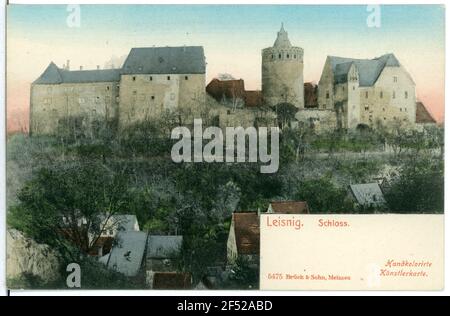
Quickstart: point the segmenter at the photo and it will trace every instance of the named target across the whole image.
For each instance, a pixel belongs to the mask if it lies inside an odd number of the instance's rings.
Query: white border
[[[191,290],[175,291],[145,290],[130,291],[108,290],[76,290],[32,291],[28,290],[18,291],[12,291],[10,295],[27,296],[33,296],[50,295],[61,296],[65,295],[70,296],[88,295],[92,296],[103,295],[110,296],[114,295],[131,296],[219,296],[260,296],[264,295],[283,296],[335,296],[342,295],[349,296],[353,295],[370,296],[392,295],[397,296],[403,295],[416,296],[422,295],[429,296],[437,296],[450,295],[449,273],[445,273],[445,289],[441,291],[321,291],[239,291],[208,290],[204,291]],[[6,260],[5,253],[6,221],[5,204],[6,187],[5,170],[5,143],[0,148],[0,179],[1,183],[0,198],[0,295],[5,295],[7,292],[5,288],[5,264]],[[356,4],[360,5],[373,4],[425,4],[424,0],[396,1],[389,2],[368,0],[364,1],[350,0],[330,1],[317,0],[313,1],[269,1],[265,0],[249,1],[229,0],[226,4],[309,4],[313,5],[326,4]],[[184,1],[160,1],[142,0],[138,1],[98,0],[93,1],[83,0],[47,1],[13,0],[8,3],[21,4],[150,4],[188,4]],[[5,126],[6,115],[5,102],[5,71],[0,77],[0,98],[1,102],[0,117],[0,140],[6,143]],[[189,4],[225,4],[226,1],[208,0],[192,0]],[[4,57],[5,49],[5,23],[2,24],[2,31],[0,36],[1,50]],[[445,79],[445,91],[450,92],[450,84],[448,78],[450,68],[449,64],[445,63],[446,74]],[[450,198],[450,187],[445,184],[445,206],[447,206]],[[449,229],[449,222],[445,220],[445,245],[448,245]],[[450,135],[450,128],[445,128],[445,148],[447,148]],[[1,8],[0,21],[5,22],[5,12],[6,4]],[[449,24],[445,23],[445,39],[447,44],[449,38]],[[450,177],[450,169],[445,167],[445,183],[447,184]],[[445,247],[445,263],[450,263],[448,247]],[[444,0],[439,1],[426,1],[426,4],[443,4]],[[1,69],[5,70],[5,56],[0,62]],[[446,92],[445,99],[445,104],[450,103],[450,95]],[[445,127],[449,126],[449,119],[445,114]],[[449,14],[447,9],[445,15],[446,22],[449,21]],[[449,159],[445,156],[445,166],[449,165]],[[445,45],[446,51],[447,58],[447,45]]]

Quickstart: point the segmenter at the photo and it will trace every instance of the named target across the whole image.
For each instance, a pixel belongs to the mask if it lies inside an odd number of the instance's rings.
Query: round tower
[[[289,40],[287,33],[282,25],[275,41],[273,47],[269,47],[262,50],[262,94],[265,105],[273,106],[282,103],[290,103],[300,109],[304,109],[304,91],[303,68],[303,48],[292,46]]]

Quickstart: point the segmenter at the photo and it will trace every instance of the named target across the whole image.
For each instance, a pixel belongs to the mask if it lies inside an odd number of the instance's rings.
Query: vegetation
[[[116,123],[98,124],[94,130],[78,130],[79,120],[72,118],[66,119],[71,123],[56,137],[15,135],[8,140],[7,151],[8,224],[39,242],[48,244],[60,252],[62,257],[88,261],[85,255],[94,245],[88,241],[87,234],[98,236],[102,229],[98,224],[98,214],[136,214],[141,228],[156,234],[182,234],[184,238],[183,251],[178,263],[180,271],[191,271],[196,281],[201,279],[207,266],[224,265],[226,252],[226,241],[232,212],[236,210],[253,211],[266,209],[270,200],[279,199],[298,199],[307,201],[313,213],[358,213],[349,199],[348,184],[373,182],[376,176],[386,177],[384,192],[388,207],[372,211],[403,213],[443,213],[443,128],[428,128],[423,131],[387,130],[382,129],[341,132],[332,131],[320,134],[303,127],[292,129],[285,125],[280,138],[280,170],[274,174],[261,174],[258,163],[173,163],[169,155],[173,142],[168,136],[172,127],[182,124],[176,117],[168,114],[157,121],[142,122],[121,131],[116,135],[110,127]],[[86,262],[92,269],[84,278],[84,285],[94,287],[124,287],[134,282],[126,282],[97,265]],[[254,283],[248,265],[241,263],[236,268],[235,281],[245,287]],[[34,287],[39,281],[25,276],[16,282]],[[281,107],[286,119],[290,116],[289,106]],[[78,225],[81,219],[85,225]]]

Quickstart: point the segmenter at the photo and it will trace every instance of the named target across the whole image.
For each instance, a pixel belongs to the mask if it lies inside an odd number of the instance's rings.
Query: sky
[[[304,81],[318,82],[327,55],[357,58],[373,58],[388,53],[394,53],[415,81],[417,98],[422,101],[436,119],[441,122],[444,116],[445,16],[444,7],[439,5],[380,6],[380,27],[369,27],[366,20],[370,14],[365,6],[233,5],[80,5],[79,26],[67,23],[74,11],[65,5],[9,5],[7,9],[7,121],[9,131],[26,127],[28,123],[29,97],[30,84],[42,73],[51,60],[61,67],[70,59],[71,69],[95,69],[98,64],[102,68],[112,63],[117,67],[132,47],[200,45],[204,47],[207,64],[207,83],[220,73],[228,73],[245,81],[245,87],[249,90],[261,88],[261,49],[272,46],[282,22],[289,36],[291,43],[304,49]]]

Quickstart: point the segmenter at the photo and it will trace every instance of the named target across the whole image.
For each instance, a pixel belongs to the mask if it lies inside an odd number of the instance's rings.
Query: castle
[[[30,105],[30,133],[35,134],[55,134],[66,117],[81,117],[79,128],[87,128],[94,120],[116,120],[121,128],[142,120],[158,117],[166,110],[189,114],[192,119],[206,108],[216,117],[220,126],[244,126],[254,125],[261,119],[271,125],[277,117],[271,109],[280,104],[293,105],[297,111],[293,125],[305,124],[318,130],[341,128],[352,129],[362,126],[386,125],[397,122],[411,126],[421,123],[434,123],[431,115],[421,115],[428,119],[419,123],[415,114],[418,106],[420,113],[427,112],[422,103],[416,101],[415,82],[393,54],[388,54],[372,59],[357,59],[328,56],[326,60],[318,86],[303,81],[303,49],[292,45],[282,25],[273,46],[262,50],[262,91],[245,91],[243,80],[215,79],[205,87],[206,64],[203,47],[199,46],[132,48],[122,67],[117,69],[71,70],[69,61],[61,68],[51,62],[39,78],[31,84]]]

